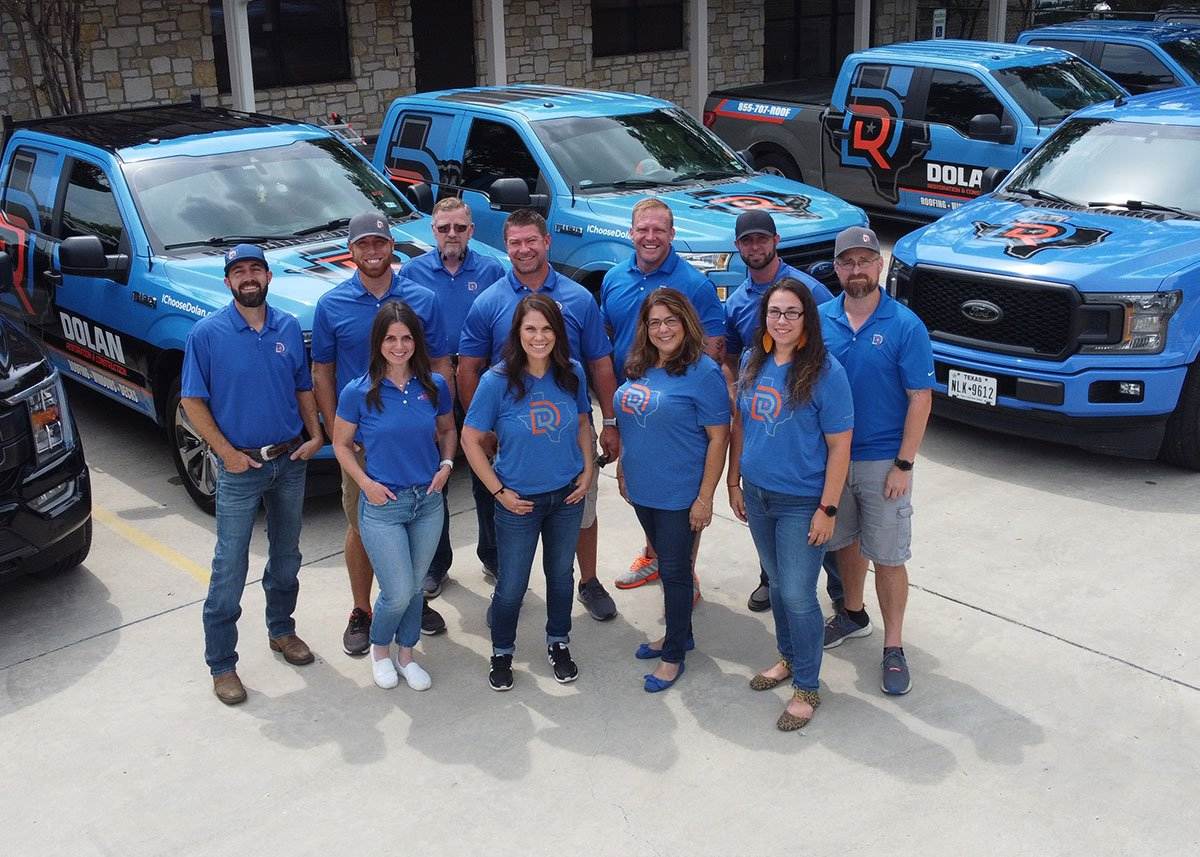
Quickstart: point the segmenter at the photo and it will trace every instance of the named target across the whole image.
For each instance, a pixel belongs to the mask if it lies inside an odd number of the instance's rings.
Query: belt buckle
[[[260,459],[265,462],[272,460],[278,455],[272,455],[270,451],[279,445],[275,444],[262,446],[259,450]]]

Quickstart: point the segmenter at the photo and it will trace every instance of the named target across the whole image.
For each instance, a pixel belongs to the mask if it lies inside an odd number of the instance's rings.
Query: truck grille
[[[1075,350],[1079,296],[1073,288],[1064,285],[1009,279],[919,266],[915,269],[908,305],[922,319],[933,338],[987,350],[1000,351],[1047,359],[1061,359]],[[963,304],[970,300],[985,301],[1000,309],[1001,315],[998,321],[985,323],[969,318],[963,312]]]
[[[23,466],[27,461],[31,452],[28,447],[29,424],[28,413],[23,404],[10,409],[0,407],[0,504],[19,482]]]
[[[834,242],[830,241],[800,247],[780,248],[779,257],[787,264],[813,276],[836,295],[840,292],[840,286],[832,265]],[[814,272],[809,268],[824,262],[821,268]]]

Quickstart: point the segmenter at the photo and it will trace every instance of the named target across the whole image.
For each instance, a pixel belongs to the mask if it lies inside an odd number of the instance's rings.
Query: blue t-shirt
[[[218,427],[232,445],[239,448],[257,448],[293,439],[301,433],[303,425],[296,394],[313,388],[301,330],[296,318],[267,305],[265,322],[260,332],[250,328],[232,301],[226,307],[199,321],[192,329],[186,341],[181,384],[181,397],[205,399]]]
[[[366,373],[370,362],[370,330],[375,317],[384,303],[398,299],[407,304],[422,322],[430,357],[435,359],[448,355],[441,311],[433,292],[393,272],[390,290],[381,298],[377,298],[363,286],[357,271],[353,276],[324,294],[317,300],[313,325],[312,360],[318,363],[334,363],[338,394],[352,380]]]
[[[509,335],[516,306],[524,296],[535,293],[520,282],[511,270],[475,301],[467,315],[459,347],[459,355],[485,359],[494,364],[501,362],[501,351]],[[613,349],[605,333],[598,305],[588,289],[552,269],[537,293],[548,294],[562,310],[569,342],[570,357],[584,365],[610,354]]]
[[[467,314],[477,297],[492,284],[504,276],[506,270],[497,260],[469,249],[458,271],[451,275],[445,267],[439,252],[436,248],[409,261],[403,268],[403,275],[414,282],[431,290],[440,304],[443,325],[449,350],[456,353]]]
[[[578,362],[573,360],[572,367],[580,383],[574,396],[556,384],[552,371],[541,378],[526,375],[526,395],[518,401],[512,396],[502,362],[484,372],[463,423],[481,431],[495,431],[499,446],[493,467],[498,478],[507,486],[521,495],[538,494],[560,489],[581,473],[584,467],[582,452],[578,443],[579,415],[591,413],[584,372]]]
[[[758,331],[760,303],[766,292],[777,282],[786,277],[795,279],[807,286],[818,306],[832,300],[832,295],[826,287],[814,278],[785,263],[781,263],[775,277],[768,283],[756,284],[749,275],[727,299],[725,305],[725,317],[726,353],[731,356],[739,356],[753,341]]]
[[[446,382],[440,374],[434,373],[432,378],[438,392],[436,408],[423,384],[413,377],[401,390],[385,377],[380,384],[382,410],[376,410],[367,403],[366,396],[371,387],[370,375],[365,374],[351,381],[341,392],[337,406],[337,417],[355,425],[366,457],[366,472],[369,477],[392,490],[427,485],[436,473],[440,463],[440,452],[436,440],[436,417],[453,411],[453,403]]]
[[[692,304],[699,316],[702,328],[707,336],[722,336],[725,331],[724,309],[710,280],[680,257],[672,248],[660,267],[646,274],[638,267],[635,253],[626,264],[617,264],[604,275],[601,293],[601,307],[604,324],[612,330],[615,369],[618,378],[623,379],[623,366],[633,341],[642,304],[647,296],[657,288],[670,287],[680,291]]]
[[[935,379],[931,344],[927,329],[915,314],[880,289],[880,302],[876,310],[857,332],[852,330],[846,318],[843,294],[820,308],[823,334],[828,351],[844,366],[853,393],[855,422],[851,451],[852,460],[883,460],[895,458],[899,451],[909,402],[906,391],[933,388]]]
[[[729,425],[730,405],[727,385],[719,366],[705,354],[682,375],[674,376],[659,368],[652,368],[642,377],[625,381],[614,394],[614,406],[622,441],[622,467],[628,496],[636,505],[665,510],[688,509],[698,496],[708,447],[706,426]]]
[[[743,446],[740,464],[742,477],[760,488],[799,497],[819,497],[823,491],[828,452],[825,436],[851,430],[854,425],[854,408],[851,390],[844,368],[829,355],[808,401],[798,407],[788,403],[787,376],[791,363],[779,366],[770,354],[752,385],[738,393],[738,411],[743,433]],[[743,369],[749,357],[748,351],[742,361]]]

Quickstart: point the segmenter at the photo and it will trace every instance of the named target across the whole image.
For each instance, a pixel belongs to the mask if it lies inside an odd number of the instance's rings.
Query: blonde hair
[[[437,202],[434,206],[431,213],[434,216],[443,212],[447,213],[465,209],[470,219],[471,217],[471,208],[458,197],[445,197]]]
[[[639,215],[644,212],[655,210],[659,210],[663,211],[667,214],[669,226],[673,229],[673,215],[670,208],[665,203],[658,199],[652,197],[643,199],[633,206],[631,217],[631,226],[635,225]]]

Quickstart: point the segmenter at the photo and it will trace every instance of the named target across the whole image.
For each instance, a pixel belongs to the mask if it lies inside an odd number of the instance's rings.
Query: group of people
[[[919,319],[879,288],[884,264],[875,233],[856,226],[838,235],[834,250],[840,297],[779,258],[777,228],[769,213],[749,210],[737,219],[734,239],[749,276],[722,306],[712,283],[675,253],[672,211],[655,197],[635,205],[629,235],[635,252],[605,275],[600,297],[550,268],[550,233],[540,214],[523,209],[508,216],[503,234],[511,271],[470,250],[471,213],[459,199],[446,197],[433,208],[436,248],[395,271],[387,217],[373,211],[351,219],[348,241],[355,274],[319,299],[314,320],[311,375],[296,320],[265,303],[271,274],[260,247],[239,244],[225,255],[230,305],[197,324],[188,340],[181,393],[186,414],[220,460],[217,488],[217,542],[204,612],[206,655],[218,699],[232,705],[247,698],[236,669],[236,627],[253,523],[260,501],[267,510],[269,556],[263,579],[270,646],[293,665],[314,660],[292,621],[298,588],[300,519],[305,463],[329,437],[341,468],[352,612],[342,640],[347,654],[368,655],[376,685],[427,690],[432,678],[413,658],[420,636],[446,630],[429,600],[439,595],[452,561],[445,490],[460,444],[471,472],[478,527],[477,555],[496,586],[486,616],[493,648],[487,681],[495,691],[511,690],[518,619],[539,541],[546,584],[546,654],[555,681],[569,683],[580,674],[569,648],[573,599],[601,622],[616,615],[616,604],[596,576],[598,471],[615,460],[618,486],[645,531],[645,548],[615,586],[630,589],[661,580],[666,633],[637,647],[635,658],[658,662],[642,679],[647,693],[668,690],[685,674],[686,653],[697,646],[691,616],[701,593],[695,558],[724,474],[732,512],[748,524],[762,570],[749,609],[774,611],[778,659],[749,680],[751,689],[767,690],[790,680],[794,692],[776,725],[794,731],[809,722],[817,705],[822,650],[873,632],[863,601],[868,561],[872,562],[885,633],[880,685],[886,693],[905,694],[912,684],[901,641],[910,552],[912,472],[929,413],[934,375],[928,334]],[[834,611],[825,621],[815,592],[823,563]],[[590,387],[603,417],[596,432]]]

